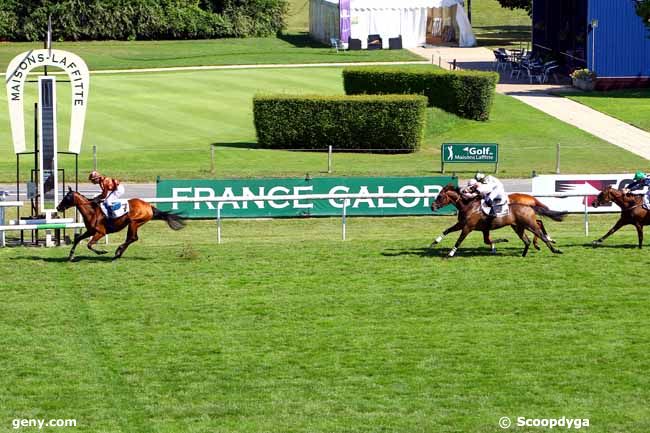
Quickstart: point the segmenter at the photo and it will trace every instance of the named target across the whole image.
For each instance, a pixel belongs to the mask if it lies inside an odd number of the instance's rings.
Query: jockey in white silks
[[[480,194],[483,199],[483,203],[490,208],[489,215],[492,216],[496,216],[504,211],[507,211],[508,199],[505,189],[501,181],[495,177],[490,175],[487,176],[480,172],[475,175],[476,184],[474,187],[476,191]]]

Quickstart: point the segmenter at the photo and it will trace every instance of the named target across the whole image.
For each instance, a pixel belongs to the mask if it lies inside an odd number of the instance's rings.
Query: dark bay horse
[[[523,242],[525,246],[522,254],[522,258],[527,255],[531,242],[525,232],[527,230],[542,239],[553,253],[561,254],[560,250],[555,248],[547,236],[542,232],[537,223],[537,214],[546,216],[556,221],[562,221],[566,213],[557,212],[538,207],[514,203],[510,203],[508,215],[501,217],[491,217],[484,214],[480,208],[480,198],[464,199],[458,188],[448,184],[441,191],[431,207],[434,211],[450,204],[454,205],[458,211],[458,223],[461,233],[455,245],[446,257],[453,257],[461,244],[470,232],[477,230],[483,231],[484,242],[489,243],[489,231],[505,227],[510,225]]]
[[[533,207],[537,207],[545,211],[552,211],[543,203],[533,196],[531,195],[520,193],[513,193],[508,195],[509,202]],[[449,233],[461,230],[462,226],[460,221],[454,225],[444,230],[442,234],[433,241],[430,246],[432,248],[443,240]],[[490,246],[491,244],[492,252],[496,252],[495,245],[496,243],[507,242],[507,239],[500,239],[492,240],[489,235],[489,231],[484,233],[484,242]],[[548,234],[542,220],[538,219],[535,221],[539,227],[552,243],[556,243]],[[539,237],[535,234],[533,240],[533,245],[536,250],[540,250],[538,243]]]
[[[637,231],[638,239],[638,247],[642,249],[643,239],[643,225],[650,225],[650,212],[643,207],[643,197],[639,195],[628,194],[615,188],[609,186],[600,192],[596,199],[592,204],[594,208],[613,202],[621,208],[620,218],[610,230],[603,236],[593,242],[594,247],[600,245],[603,241],[622,227],[626,225],[634,225]]]
[[[172,230],[181,230],[184,226],[184,222],[178,215],[168,212],[161,211],[141,199],[129,199],[129,212],[124,215],[109,222],[100,208],[100,205],[94,203],[82,195],[69,188],[68,192],[57,207],[57,211],[61,212],[74,206],[82,216],[86,229],[84,233],[76,235],[68,259],[73,262],[76,247],[81,240],[91,237],[87,245],[89,249],[97,254],[106,254],[107,251],[98,250],[94,248],[95,243],[108,234],[118,232],[128,226],[127,239],[116,249],[114,260],[120,258],[129,245],[139,239],[137,234],[139,227],[151,220],[165,220]]]

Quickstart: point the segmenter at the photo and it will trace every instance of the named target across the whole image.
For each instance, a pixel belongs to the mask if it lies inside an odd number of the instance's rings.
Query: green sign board
[[[254,197],[265,196],[275,196],[325,194],[364,194],[407,193],[435,194],[448,184],[458,185],[458,179],[447,176],[437,177],[395,177],[379,178],[363,177],[300,179],[249,179],[197,180],[162,180],[157,183],[157,198],[193,198],[202,199],[238,197],[251,197],[251,201],[227,202],[221,203],[221,217],[228,218],[291,217],[320,216],[338,216],[342,214],[344,200],[335,198],[314,200],[306,199],[267,201],[255,201]],[[353,216],[432,215],[431,205],[435,198],[363,198],[350,199],[346,210],[347,214]],[[155,205],[162,210],[180,212],[188,218],[215,218],[217,214],[217,203],[209,202],[160,203]],[[449,207],[439,210],[436,214],[453,214],[455,209]]]
[[[495,171],[498,171],[498,144],[492,143],[443,143],[441,147],[441,153],[442,171],[444,174],[444,165],[448,163],[490,163],[495,164]]]

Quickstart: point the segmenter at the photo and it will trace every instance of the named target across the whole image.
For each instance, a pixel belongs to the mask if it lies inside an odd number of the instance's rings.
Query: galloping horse
[[[519,204],[542,209],[546,211],[551,211],[547,206],[531,195],[520,193],[513,193],[508,195],[509,201],[510,203]],[[461,230],[463,226],[459,220],[456,224],[444,230],[442,234],[437,237],[430,245],[431,248],[440,243],[449,233]],[[489,231],[484,233],[484,242],[492,247],[492,252],[496,252],[495,245],[496,243],[507,242],[507,239],[502,239],[492,240],[489,235]],[[535,221],[539,227],[552,243],[556,243],[548,234],[542,220],[538,219]],[[533,245],[536,250],[540,250],[538,243],[538,237],[536,234],[533,239]]]
[[[441,191],[431,207],[434,211],[449,204],[454,205],[458,211],[458,222],[461,226],[461,233],[455,245],[446,257],[453,257],[461,244],[468,234],[476,229],[483,232],[485,242],[489,244],[489,231],[510,225],[525,244],[522,257],[527,255],[531,242],[524,231],[528,230],[543,240],[553,253],[561,254],[560,250],[555,248],[549,239],[537,225],[536,214],[547,216],[556,221],[561,221],[566,214],[537,207],[511,203],[509,207],[509,214],[501,217],[489,217],[480,210],[480,200],[476,198],[472,199],[464,199],[458,188],[448,184]]]
[[[141,199],[129,199],[129,212],[124,215],[109,222],[99,206],[79,193],[69,188],[68,192],[57,207],[57,211],[61,212],[75,206],[82,216],[86,228],[86,232],[76,235],[68,259],[73,262],[76,247],[81,240],[93,236],[87,245],[89,249],[97,254],[104,254],[108,252],[93,248],[94,244],[107,234],[118,232],[128,226],[127,238],[116,250],[113,260],[120,258],[129,245],[138,240],[137,232],[139,227],[151,220],[165,220],[172,230],[181,230],[184,226],[184,222],[178,215],[168,212],[161,211]]]
[[[643,239],[643,225],[650,225],[650,212],[643,207],[643,198],[639,195],[629,194],[609,186],[600,192],[596,199],[591,205],[596,208],[599,206],[613,202],[621,208],[620,218],[610,230],[603,236],[592,243],[594,246],[598,246],[607,238],[622,227],[626,225],[633,224],[637,230],[638,240],[638,247],[642,249]]]

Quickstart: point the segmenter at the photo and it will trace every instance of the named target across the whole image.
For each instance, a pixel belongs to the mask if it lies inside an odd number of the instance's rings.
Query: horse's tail
[[[169,227],[174,230],[180,230],[185,227],[185,223],[182,217],[178,214],[170,212],[162,211],[152,206],[153,212],[153,220],[162,220],[166,221]]]
[[[534,206],[532,207],[537,214],[551,218],[552,220],[560,222],[565,218],[568,212],[553,211],[546,207]]]

